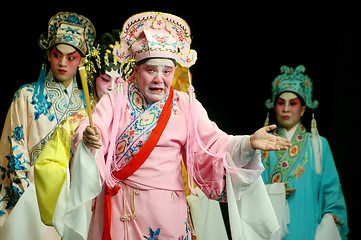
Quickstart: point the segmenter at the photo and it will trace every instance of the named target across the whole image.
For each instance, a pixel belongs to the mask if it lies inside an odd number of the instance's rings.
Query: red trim
[[[112,173],[113,177],[120,181],[127,179],[130,176],[143,165],[157,144],[164,130],[168,123],[172,110],[173,100],[174,94],[172,86],[167,100],[159,117],[158,122],[147,140],[136,155],[134,155],[130,161],[121,169]],[[111,196],[116,195],[119,189],[119,186],[115,186],[113,189],[107,186],[106,187],[104,199],[104,226],[102,240],[111,240],[111,236],[110,232],[111,226]]]
[[[134,173],[144,163],[151,153],[158,142],[168,122],[171,115],[172,110],[173,96],[173,89],[172,89],[165,104],[157,123],[156,127],[155,127],[147,140],[136,155],[134,155],[130,161],[121,169],[112,173],[115,178],[121,181],[126,179]]]
[[[119,186],[115,186],[114,188],[111,188],[106,185],[105,193],[104,198],[104,224],[102,240],[111,240],[110,230],[111,226],[111,197],[117,194],[120,188]]]

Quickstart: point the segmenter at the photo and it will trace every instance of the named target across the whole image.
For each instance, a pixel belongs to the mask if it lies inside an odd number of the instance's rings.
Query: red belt
[[[157,144],[168,122],[171,115],[174,95],[173,89],[171,86],[168,98],[159,117],[158,122],[147,140],[136,155],[134,155],[130,161],[121,169],[117,171],[112,172],[113,177],[120,181],[122,181],[126,179],[133,174],[136,170],[140,168],[147,159]],[[115,186],[112,188],[106,186],[105,194],[104,209],[104,226],[102,240],[111,240],[111,236],[110,232],[111,228],[111,197],[117,194],[120,188],[119,186]]]

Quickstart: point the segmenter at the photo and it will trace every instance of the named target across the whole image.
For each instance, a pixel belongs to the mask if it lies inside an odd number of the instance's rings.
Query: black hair
[[[112,53],[113,49],[109,45],[114,45],[116,41],[119,41],[119,35],[121,31],[117,29],[113,29],[110,33],[104,33],[101,37],[99,41],[94,44],[94,46],[99,48],[100,49],[99,53],[101,65],[100,69],[97,64],[94,64],[95,69],[97,74],[96,73],[97,77],[101,74],[105,74],[106,71],[118,70],[119,72],[120,67],[120,63],[116,61],[115,62],[114,56]],[[96,62],[96,60],[91,57],[90,61]]]

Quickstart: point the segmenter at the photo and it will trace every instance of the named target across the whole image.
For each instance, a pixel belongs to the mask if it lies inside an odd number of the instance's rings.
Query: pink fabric
[[[189,235],[187,220],[187,209],[181,170],[181,159],[187,159],[187,135],[190,128],[188,121],[190,112],[189,98],[187,94],[175,91],[178,100],[174,106],[174,111],[157,145],[147,160],[137,171],[121,184],[118,194],[112,197],[112,222],[111,235],[113,239],[141,239],[150,237],[152,231],[156,234],[159,227],[159,239],[181,239]],[[209,120],[207,113],[199,102],[195,100],[193,108],[196,113],[195,120],[200,141],[205,144],[201,147],[197,144],[192,144],[193,160],[193,173],[196,183],[208,197],[220,200],[225,200],[225,170],[223,166],[227,151],[229,136],[220,130],[215,123]],[[96,107],[93,117],[94,124],[99,128],[103,145],[98,151],[96,158],[101,178],[104,184],[105,163],[109,146],[110,136],[113,124],[112,120],[114,105],[116,101],[116,93],[112,92],[102,97]],[[89,232],[89,239],[101,239],[103,228],[103,222],[104,186],[102,192],[96,199],[93,215]],[[127,107],[122,107],[119,114],[120,119],[117,133],[118,137],[132,120],[131,112]],[[82,139],[82,134],[88,123],[86,118],[79,126],[76,135],[78,140]],[[124,106],[128,105],[127,86],[124,87]],[[202,147],[210,150],[214,157],[202,151]]]
[[[120,38],[121,39],[120,44],[115,44],[113,52],[116,58],[121,62],[126,62],[134,57],[135,61],[139,61],[146,58],[155,57],[162,57],[174,59],[183,67],[190,67],[197,61],[197,54],[195,50],[190,49],[191,39],[189,26],[184,20],[174,15],[160,12],[144,12],[131,16],[125,23]]]

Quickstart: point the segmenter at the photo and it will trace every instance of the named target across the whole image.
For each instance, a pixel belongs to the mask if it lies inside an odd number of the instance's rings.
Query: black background
[[[58,2],[52,6],[41,4],[21,4],[9,3],[3,10],[1,28],[2,85],[0,117],[0,123],[2,127],[15,90],[24,84],[37,81],[44,55],[37,42],[40,34],[47,33],[47,24],[50,18],[60,11],[72,11],[82,14],[91,20],[97,31],[97,36],[114,28],[121,29],[126,19],[137,13],[145,11],[159,11],[171,13],[180,17],[187,21],[190,27],[193,41],[191,47],[198,52],[198,59],[195,65],[191,67],[197,98],[207,110],[210,118],[217,123],[221,129],[230,134],[251,134],[263,125],[267,112],[264,102],[271,97],[271,82],[279,74],[281,65],[295,67],[302,63],[306,68],[306,73],[314,83],[314,97],[320,104],[315,112],[319,133],[329,141],[338,170],[348,209],[349,226],[351,230],[350,240],[356,225],[356,217],[360,212],[356,195],[359,191],[358,173],[360,156],[360,113],[361,28],[360,14],[355,11],[353,6],[328,5],[316,8],[312,5],[298,4],[248,4],[227,1],[198,3],[194,7],[192,2],[172,2],[172,6],[168,6],[166,2],[153,2],[146,4],[134,1],[112,3],[105,1],[100,1],[94,4],[89,1],[77,5]],[[308,111],[302,119],[303,124],[310,131],[311,111]],[[276,122],[271,111],[271,123]]]

